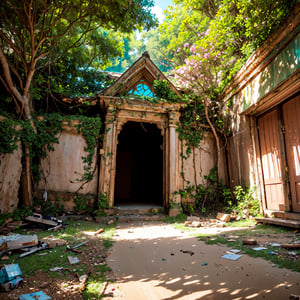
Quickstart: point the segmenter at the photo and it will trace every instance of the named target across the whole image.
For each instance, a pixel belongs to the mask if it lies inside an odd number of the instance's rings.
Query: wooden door
[[[272,210],[285,210],[284,203],[285,203],[284,198],[283,185],[281,167],[281,157],[279,133],[280,132],[279,119],[279,115],[277,107],[258,118],[259,139],[260,143],[261,157],[261,163],[262,165],[265,188],[266,208]]]
[[[290,186],[292,201],[292,206],[291,210],[294,212],[300,212],[300,96],[297,97],[284,104],[283,105],[283,117],[285,129],[285,140],[289,174]]]

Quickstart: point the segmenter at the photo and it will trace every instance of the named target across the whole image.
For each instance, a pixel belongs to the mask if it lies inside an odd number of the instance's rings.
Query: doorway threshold
[[[164,209],[164,207],[156,204],[151,204],[132,203],[128,203],[126,204],[119,204],[115,205],[115,209],[116,208],[120,210],[128,210],[133,209],[131,210],[146,209]]]

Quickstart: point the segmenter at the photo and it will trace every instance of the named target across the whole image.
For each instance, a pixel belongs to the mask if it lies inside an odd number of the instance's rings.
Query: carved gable
[[[105,90],[104,95],[116,97],[120,96],[124,93],[143,96],[148,96],[152,97],[154,94],[153,81],[158,79],[165,80],[169,83],[170,89],[174,92],[180,97],[180,94],[175,87],[150,59],[148,52],[144,52],[141,58],[139,59],[118,78],[109,88]]]

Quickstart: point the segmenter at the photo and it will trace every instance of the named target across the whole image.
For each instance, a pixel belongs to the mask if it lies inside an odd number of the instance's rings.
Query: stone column
[[[179,194],[175,193],[179,191],[180,175],[179,149],[178,133],[176,131],[177,124],[179,121],[180,113],[177,111],[170,111],[168,114],[169,118],[169,122],[168,129],[169,133],[168,136],[169,140],[168,155],[169,174],[168,178],[169,194],[169,216],[177,216],[180,212],[181,202],[181,198]]]
[[[105,122],[105,131],[106,133],[104,138],[103,147],[103,153],[101,157],[101,162],[99,184],[99,192],[104,194],[106,193],[109,199],[109,206],[112,207],[114,199],[113,191],[114,185],[114,167],[113,165],[115,153],[114,154],[115,149],[114,149],[116,129],[116,124],[115,117],[113,113],[114,109],[112,106],[107,106],[107,112]]]

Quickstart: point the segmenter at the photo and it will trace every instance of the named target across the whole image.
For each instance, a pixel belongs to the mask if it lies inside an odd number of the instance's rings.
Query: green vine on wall
[[[7,118],[0,122],[0,134],[1,138],[0,145],[0,153],[12,153],[18,148],[17,144],[19,141],[29,149],[29,154],[31,162],[32,173],[32,177],[35,183],[38,183],[41,179],[40,169],[39,168],[41,160],[46,157],[48,151],[53,151],[54,149],[53,144],[59,144],[59,135],[63,129],[62,122],[68,121],[70,126],[72,120],[77,120],[80,122],[76,126],[79,134],[82,134],[86,142],[86,146],[83,150],[88,154],[82,157],[84,165],[84,173],[78,181],[89,181],[93,178],[92,169],[93,159],[96,147],[102,138],[101,134],[102,122],[100,118],[90,118],[88,117],[75,115],[71,116],[62,116],[56,112],[51,114],[43,114],[40,118],[34,117],[33,121],[37,132],[35,133],[34,129],[29,121],[15,120]]]
[[[0,144],[0,153],[12,153],[18,148],[17,144],[18,138],[18,130],[16,129],[17,125],[16,122],[8,118],[0,122],[0,137],[1,135]]]
[[[81,115],[79,119],[79,124],[75,126],[80,134],[84,137],[86,144],[84,150],[88,155],[80,157],[85,165],[84,168],[84,173],[81,179],[78,179],[78,181],[91,181],[93,178],[93,169],[92,167],[95,150],[100,141],[104,138],[100,134],[102,126],[102,122],[100,118],[93,118],[82,116]]]

